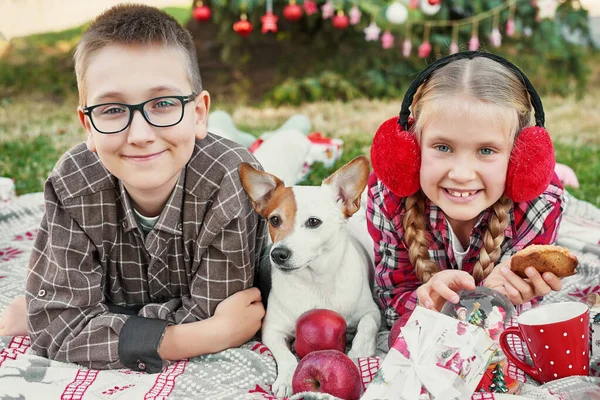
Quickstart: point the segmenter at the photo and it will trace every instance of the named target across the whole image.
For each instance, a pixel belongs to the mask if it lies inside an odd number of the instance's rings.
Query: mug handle
[[[524,339],[518,327],[510,327],[501,332],[499,339],[499,343],[502,350],[510,361],[512,362],[519,368],[535,379],[539,381],[540,378],[539,373],[534,367],[523,361],[514,353],[512,349],[509,345],[507,339],[508,339],[508,335],[512,334],[518,336],[523,342]]]

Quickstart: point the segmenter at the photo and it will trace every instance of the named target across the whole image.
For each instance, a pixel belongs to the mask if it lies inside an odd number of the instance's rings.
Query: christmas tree
[[[499,362],[492,373],[493,374],[492,383],[490,386],[490,390],[495,393],[506,393],[510,390],[506,386],[505,381],[504,374],[501,366]]]
[[[243,84],[240,93],[267,94],[274,103],[298,103],[302,101],[351,99],[363,95],[371,97],[401,97],[415,74],[434,59],[460,50],[477,49],[497,53],[517,62],[541,93],[583,93],[588,72],[583,61],[586,46],[591,47],[587,11],[575,0],[273,0],[196,0],[190,11],[193,16],[188,26],[197,40],[201,70],[205,76],[214,72],[214,79],[205,79],[206,82],[218,82],[231,91],[232,76]],[[208,90],[215,91],[215,83]],[[551,60],[543,64],[538,60]]]
[[[486,316],[484,311],[480,309],[480,304],[477,302],[474,303],[474,308],[470,316],[468,322],[474,325],[481,327],[483,327],[485,322]]]

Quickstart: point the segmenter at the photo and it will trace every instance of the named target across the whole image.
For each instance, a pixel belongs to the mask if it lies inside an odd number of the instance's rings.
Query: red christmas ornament
[[[431,52],[432,48],[432,47],[429,41],[426,41],[421,44],[418,49],[418,56],[421,58],[425,58],[429,56]]]
[[[198,6],[194,8],[193,13],[193,18],[199,22],[205,22],[211,19],[211,11],[209,7],[204,5],[203,5],[201,1]]]
[[[295,0],[291,0],[289,4],[283,8],[283,15],[287,20],[294,21],[298,20],[303,17],[303,12],[302,8],[298,5],[297,5]]]
[[[262,30],[261,30],[263,34],[270,32],[277,33],[278,29],[277,25],[278,17],[271,12],[267,12],[264,16],[261,17],[262,26]]]
[[[441,0],[428,0],[428,3],[433,6],[437,5],[441,3]]]
[[[246,14],[242,14],[241,19],[233,24],[233,30],[241,36],[244,37],[248,36],[251,32],[252,32],[253,28],[252,24],[248,21],[247,22],[247,18]]]
[[[348,17],[344,14],[344,12],[340,10],[333,18],[332,23],[335,28],[340,29],[344,29],[348,27],[349,25],[349,21]]]

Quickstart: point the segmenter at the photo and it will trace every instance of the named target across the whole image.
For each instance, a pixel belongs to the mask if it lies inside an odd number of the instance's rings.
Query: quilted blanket
[[[71,364],[53,361],[29,354],[29,337],[0,337],[0,400],[19,399],[193,399],[277,399],[269,389],[276,376],[276,364],[268,348],[256,340],[237,348],[174,363],[160,374],[150,375],[125,369],[106,371],[90,370]],[[24,282],[29,255],[43,211],[43,197],[37,193],[0,201],[0,311],[16,297],[23,294]],[[582,300],[591,292],[600,293],[600,211],[590,204],[571,199],[559,237],[559,243],[571,248],[580,259],[578,274],[563,281],[563,290],[545,298],[547,302]],[[600,354],[593,354],[590,377],[565,378],[540,386],[511,364],[508,374],[523,383],[520,395],[527,398],[544,399],[600,399]],[[376,357],[357,360],[365,388],[375,374],[386,351],[387,332],[380,332],[378,339],[379,347]],[[515,399],[523,397],[486,393],[475,393],[473,399]],[[324,394],[297,394],[291,399],[333,399]],[[519,342],[514,345],[526,357]]]

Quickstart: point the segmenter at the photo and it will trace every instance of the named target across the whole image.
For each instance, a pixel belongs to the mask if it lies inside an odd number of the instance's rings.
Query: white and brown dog
[[[311,309],[324,308],[336,311],[344,317],[350,331],[356,331],[349,354],[350,358],[372,356],[376,349],[376,338],[381,318],[380,312],[373,299],[371,287],[373,266],[372,256],[373,246],[367,231],[364,213],[357,213],[369,173],[369,164],[366,156],[356,158],[326,179],[321,186],[300,186],[286,187],[280,179],[268,173],[257,170],[245,163],[240,165],[240,176],[242,184],[252,201],[256,212],[267,219],[272,246],[269,253],[271,269],[271,286],[266,314],[262,329],[262,341],[271,351],[278,365],[278,376],[272,387],[274,393],[280,397],[292,395],[291,383],[298,361],[290,349],[290,344],[295,335],[295,324],[300,315]]]

